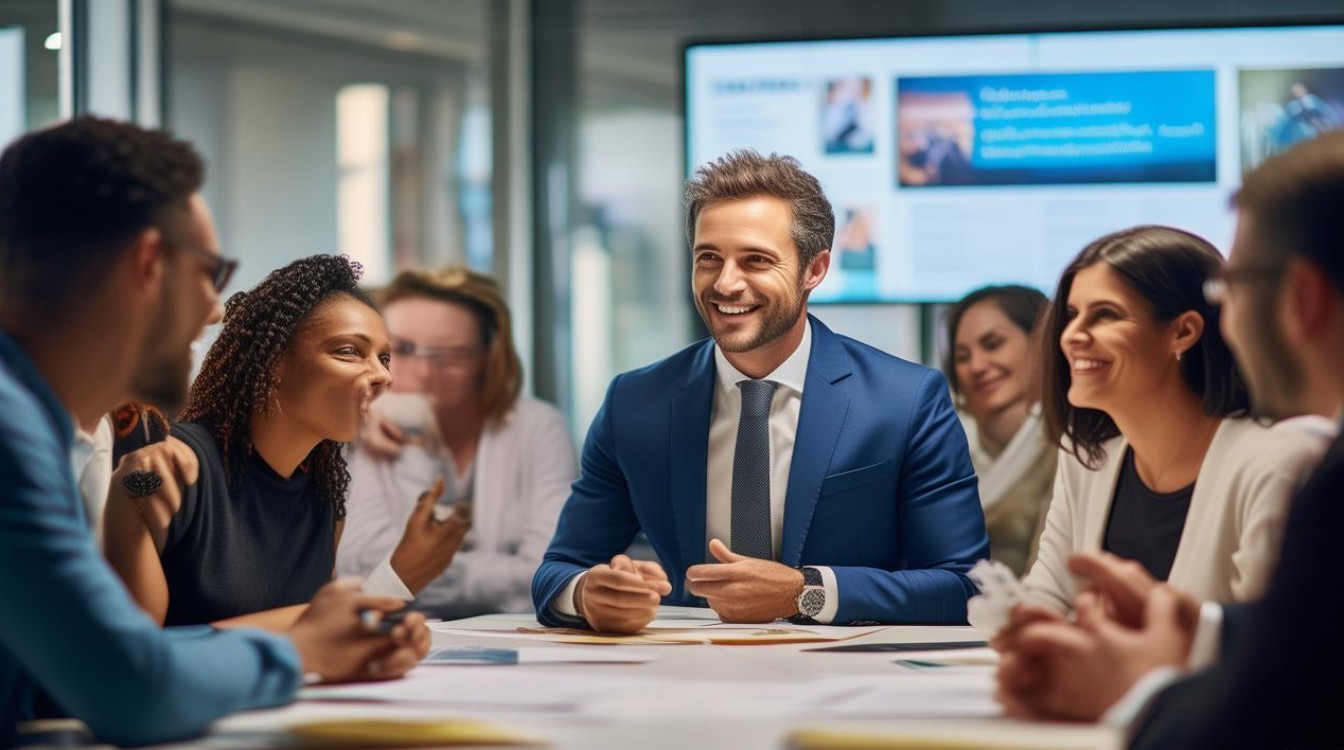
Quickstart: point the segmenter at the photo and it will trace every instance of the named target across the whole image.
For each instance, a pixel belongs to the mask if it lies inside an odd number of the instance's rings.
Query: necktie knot
[[[742,396],[741,414],[745,416],[760,417],[768,417],[773,395],[778,385],[775,381],[756,379],[741,380],[737,384]]]

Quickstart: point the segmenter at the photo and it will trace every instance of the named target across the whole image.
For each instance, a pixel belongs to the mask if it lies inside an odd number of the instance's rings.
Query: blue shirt
[[[74,422],[25,351],[0,330],[0,747],[13,742],[16,723],[31,717],[34,695],[40,689],[72,716],[82,719],[100,739],[122,745],[155,743],[194,736],[219,717],[243,710],[276,706],[291,701],[302,682],[299,656],[288,638],[258,631],[217,631],[207,627],[161,629],[135,605],[99,553],[90,534],[69,459]]]

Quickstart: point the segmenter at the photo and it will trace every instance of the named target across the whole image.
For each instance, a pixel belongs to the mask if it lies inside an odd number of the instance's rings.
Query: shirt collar
[[[773,380],[781,387],[790,389],[800,395],[803,391],[809,362],[812,336],[812,323],[809,318],[804,329],[803,337],[794,352],[773,371],[762,379]],[[716,375],[719,388],[725,391],[734,391],[738,382],[751,379],[736,369],[728,360],[719,346],[715,343],[714,352],[716,367]]]

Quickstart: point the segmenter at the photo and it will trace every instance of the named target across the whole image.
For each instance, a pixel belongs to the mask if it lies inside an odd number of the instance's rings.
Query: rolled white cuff
[[[1101,724],[1122,731],[1127,739],[1132,736],[1136,723],[1155,695],[1182,675],[1181,671],[1169,665],[1152,670],[1139,679],[1101,718]]]
[[[414,600],[415,596],[399,577],[393,568],[390,554],[365,578],[362,589],[365,593],[397,597],[408,602]]]
[[[812,619],[820,624],[831,624],[834,620],[838,611],[838,586],[837,579],[832,569],[826,566],[807,566],[818,570],[822,579],[822,584],[825,594],[825,604],[819,614]]]
[[[574,603],[574,596],[580,581],[586,573],[586,571],[572,577],[563,589],[549,602],[548,607],[553,614],[571,619],[580,618]]]
[[[1205,669],[1217,662],[1221,646],[1221,634],[1223,618],[1223,610],[1220,604],[1207,601],[1201,604],[1199,620],[1187,662],[1187,668],[1192,671]]]

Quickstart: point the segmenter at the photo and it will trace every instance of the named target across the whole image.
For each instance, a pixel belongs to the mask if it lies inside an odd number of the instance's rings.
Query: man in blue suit
[[[962,623],[973,587],[964,574],[976,560],[988,556],[988,545],[965,438],[941,375],[832,332],[805,312],[808,294],[823,281],[829,265],[835,218],[818,182],[791,158],[740,150],[700,169],[687,186],[687,234],[691,242],[695,304],[712,337],[653,365],[616,377],[589,431],[577,480],[532,588],[539,619],[548,625],[581,624],[606,632],[634,632],[651,622],[660,602],[679,605],[709,604],[726,622],[766,622],[799,615],[824,623]],[[661,562],[633,561],[621,554],[642,528]]]

